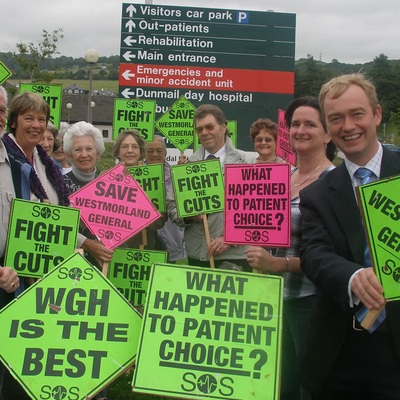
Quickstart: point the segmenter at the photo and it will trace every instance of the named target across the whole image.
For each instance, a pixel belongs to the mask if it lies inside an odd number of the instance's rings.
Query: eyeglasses
[[[137,145],[133,145],[123,144],[125,145],[121,145],[121,149],[126,150],[130,149],[135,150],[139,150],[139,146]]]
[[[268,137],[256,137],[254,141],[255,143],[259,144],[263,143],[264,140],[266,143],[270,143],[273,142],[273,139]]]
[[[198,134],[202,133],[205,128],[208,131],[212,131],[215,127],[216,126],[220,124],[209,123],[204,126],[200,126],[195,128],[196,133]]]
[[[162,149],[148,149],[147,152],[148,154],[152,154],[156,153],[159,154],[163,154],[164,152],[164,150]]]
[[[79,148],[73,149],[73,153],[76,154],[81,154],[84,149],[86,153],[90,153],[89,154],[94,152],[95,150],[96,149],[91,147],[87,147],[83,149],[81,148]]]

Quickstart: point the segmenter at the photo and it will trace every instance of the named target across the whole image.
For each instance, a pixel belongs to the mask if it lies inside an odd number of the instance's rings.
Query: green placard
[[[237,148],[237,121],[231,120],[233,121],[227,121],[227,129],[229,130],[230,134],[230,138],[235,148]],[[194,131],[194,142],[193,140],[194,151],[196,151],[200,145],[199,138],[198,140],[198,136]]]
[[[283,278],[270,275],[262,275],[154,263],[151,274],[135,372],[132,383],[134,391],[187,399],[207,398],[244,400],[255,399],[279,399],[280,358],[282,319]]]
[[[0,85],[4,83],[7,79],[11,77],[12,73],[10,69],[1,61],[0,62]]]
[[[113,127],[113,140],[117,139],[119,133],[124,130],[133,129],[139,130],[144,140],[148,142],[152,142],[154,138],[154,130],[156,107],[156,101],[152,100],[139,100],[119,99],[115,99],[114,104]]]
[[[388,300],[400,300],[400,228],[399,224],[400,216],[400,203],[399,199],[400,187],[400,175],[358,187],[357,194],[364,222],[366,228],[371,258],[378,278],[384,289],[383,296]]]
[[[188,100],[182,95],[161,117],[156,123],[156,127],[163,135],[167,137],[170,142],[182,152],[192,144],[193,140],[193,117],[196,109],[189,100]]]
[[[12,267],[20,276],[41,277],[67,258],[73,253],[76,247],[78,230],[80,218],[80,210],[72,208],[17,199],[13,198],[5,257],[5,265]]]
[[[8,344],[0,346],[0,359],[24,388],[32,399],[72,399],[81,400],[90,398],[124,371],[135,360],[141,324],[141,317],[101,273],[76,252],[69,258],[24,292],[15,300],[0,311],[0,342]]]
[[[113,259],[109,266],[108,278],[133,306],[144,305],[150,277],[151,266],[153,262],[160,263],[165,263],[167,260],[167,252],[117,248],[113,255]]]
[[[202,213],[207,214],[223,211],[224,207],[224,183],[221,166],[219,159],[201,161],[179,165],[171,166],[171,175],[176,202],[178,215],[181,218],[197,215]]]
[[[59,130],[60,126],[61,117],[62,99],[62,95],[63,85],[37,84],[21,83],[19,87],[20,87],[20,93],[27,92],[31,92],[39,94],[50,106],[50,120]]]
[[[164,177],[164,168],[163,164],[154,164],[150,165],[146,165],[133,167],[126,167],[132,176],[140,185],[146,194],[153,203],[157,208],[159,212],[166,212],[165,192]]]

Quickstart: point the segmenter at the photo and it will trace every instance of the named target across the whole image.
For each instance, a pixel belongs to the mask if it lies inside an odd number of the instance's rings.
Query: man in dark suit
[[[300,252],[301,268],[307,276],[319,289],[318,301],[302,353],[300,373],[303,385],[317,400],[400,399],[400,302],[388,302],[385,307],[386,318],[373,333],[363,330],[355,315],[360,308],[378,309],[384,304],[383,289],[368,263],[369,255],[365,253],[366,241],[360,213],[355,194],[355,188],[363,183],[357,172],[361,166],[369,170],[370,182],[400,173],[400,157],[398,153],[386,151],[378,141],[376,130],[381,121],[381,111],[374,86],[359,73],[335,78],[322,87],[320,97],[322,116],[333,141],[346,157],[343,164],[300,192],[300,206],[303,218],[303,245]]]

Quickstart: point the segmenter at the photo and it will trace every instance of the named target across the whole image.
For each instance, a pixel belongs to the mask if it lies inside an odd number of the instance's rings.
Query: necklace
[[[310,177],[316,172],[317,172],[324,162],[325,162],[326,158],[326,156],[323,160],[312,173],[308,175],[306,179],[301,182],[302,183],[296,184],[295,181],[296,177],[293,178],[293,185],[294,187],[298,187],[302,185],[309,180]],[[299,169],[297,169],[297,177],[299,174]]]

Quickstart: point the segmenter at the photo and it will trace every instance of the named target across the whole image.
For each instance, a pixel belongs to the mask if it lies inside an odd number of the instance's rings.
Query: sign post
[[[279,399],[280,363],[282,319],[283,278],[274,276],[162,264],[154,264],[151,274],[133,383],[133,391],[184,399],[193,398],[254,400]]]
[[[40,277],[44,275],[75,252],[80,216],[79,210],[71,208],[17,199],[13,198],[5,257],[5,265],[10,266],[21,276]]]
[[[231,165],[225,165],[225,191],[224,242],[229,244],[248,245],[261,245],[271,247],[290,247],[291,210],[290,203],[290,165],[285,163],[275,163],[273,164]]]
[[[27,392],[32,399],[77,399],[81,400],[92,397],[124,371],[135,360],[141,323],[141,317],[100,272],[77,253],[75,253],[26,290],[15,300],[0,311],[0,340],[3,344],[0,348],[0,359]]]
[[[62,97],[63,85],[43,84],[36,84],[20,83],[20,93],[29,92],[37,93],[49,104],[50,108],[50,120],[59,130],[61,119]]]

